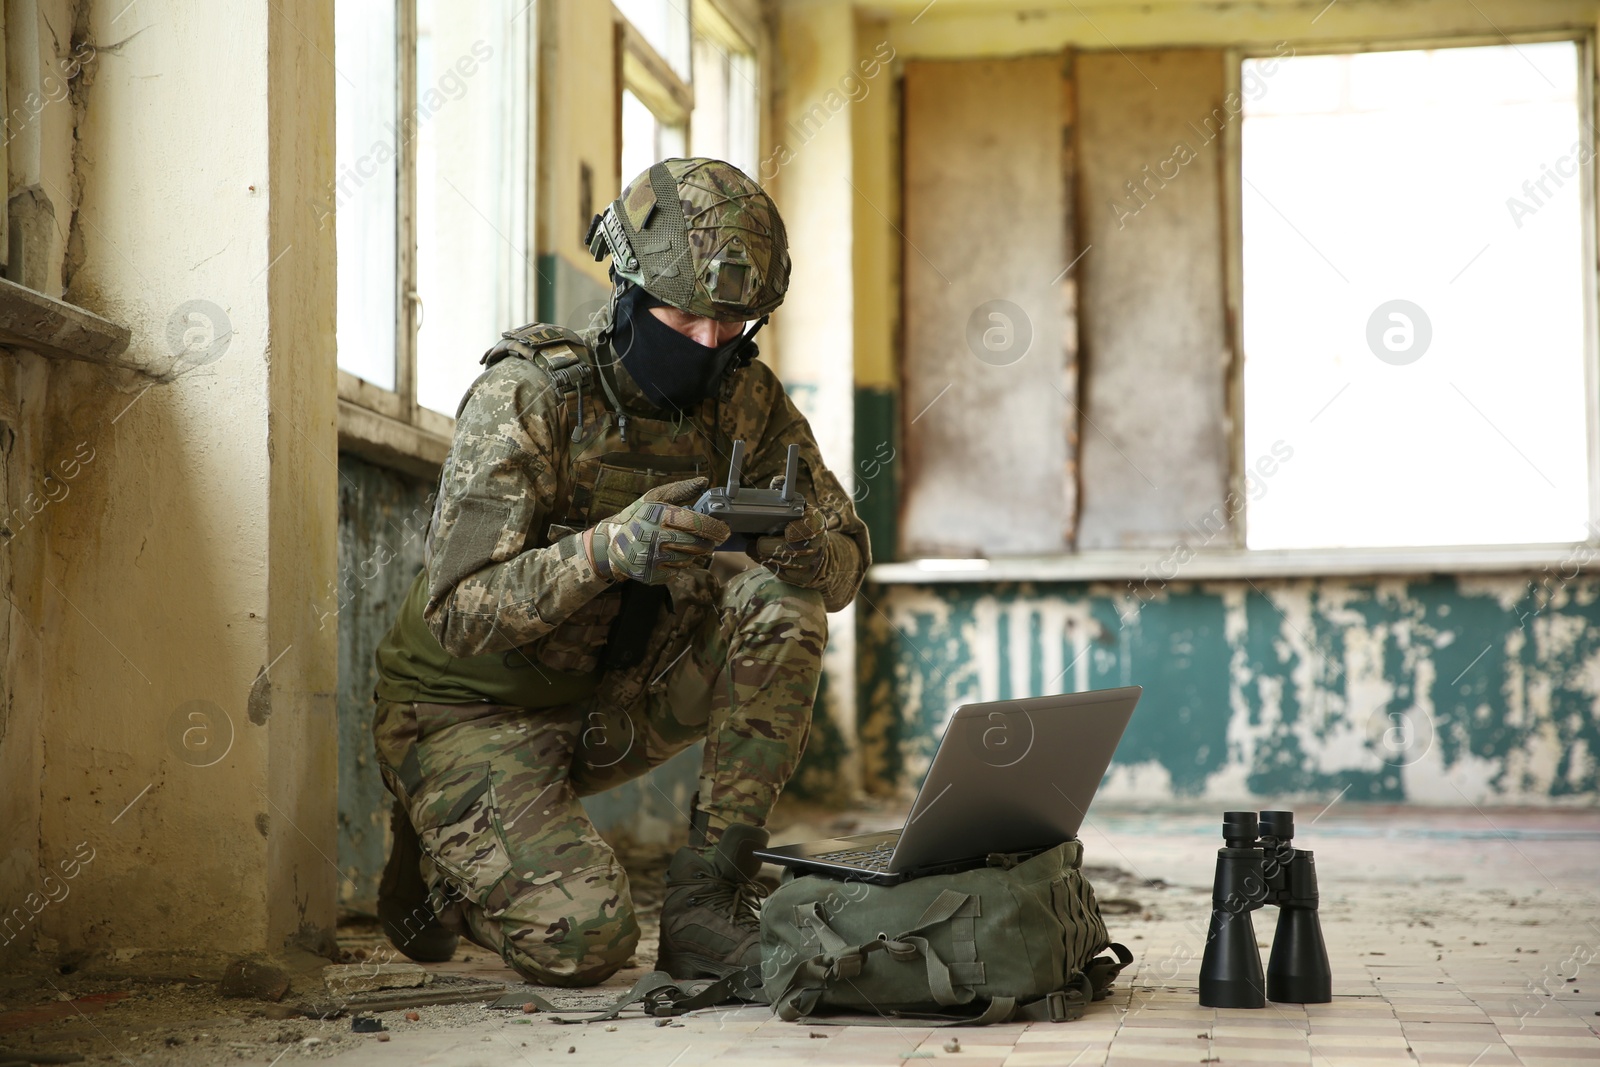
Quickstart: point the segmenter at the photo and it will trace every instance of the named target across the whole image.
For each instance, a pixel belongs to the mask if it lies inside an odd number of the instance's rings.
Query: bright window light
[[[1580,123],[1577,45],[1552,43],[1250,60],[1243,65],[1242,156],[1244,423],[1249,548],[1363,547],[1560,542],[1588,538],[1588,461],[1584,230],[1592,224],[1581,188],[1593,184],[1592,140]]]
[[[516,41],[505,29],[525,2],[500,0],[461,6],[418,0],[416,155],[417,159],[417,272],[421,322],[417,337],[417,398],[420,405],[453,416],[467,388],[483,369],[477,359],[503,332],[529,321],[526,126],[524,67],[515,53]]]
[[[685,131],[682,125],[668,125],[661,123],[645,103],[630,90],[624,90],[622,108],[621,178],[622,183],[629,182],[659,160],[685,156]]]
[[[316,208],[326,223],[336,225],[337,259],[337,365],[383,388],[394,389],[396,373],[397,174],[399,146],[394,129],[399,112],[395,41],[396,11],[394,0],[341,0],[335,6],[335,64],[341,76],[336,78],[336,180]]]
[[[690,39],[691,33],[689,0],[615,0],[616,6],[645,40],[673,69],[686,83],[690,77]]]
[[[701,37],[695,41],[695,107],[691,122],[693,155],[720,159],[733,164],[752,177],[757,177],[759,95],[754,57],[746,53],[727,49],[709,38]]]

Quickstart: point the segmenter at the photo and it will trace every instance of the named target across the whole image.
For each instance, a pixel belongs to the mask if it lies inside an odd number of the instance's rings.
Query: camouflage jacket
[[[743,484],[763,486],[783,472],[788,444],[800,444],[799,491],[827,520],[826,561],[813,584],[831,612],[853,600],[870,560],[869,537],[848,496],[822,461],[813,433],[771,369],[759,361],[727,374],[719,394],[676,422],[648,404],[621,366],[607,366],[609,349],[594,347],[594,334],[535,324],[509,333],[483,357],[489,368],[473,383],[457,411],[454,441],[444,466],[426,545],[426,625],[450,656],[473,656],[532,645],[540,661],[562,670],[593,670],[624,587],[598,575],[582,547],[581,530],[620,511],[650,487],[702,474],[715,486],[725,483],[732,440],[747,442]],[[706,563],[673,577],[668,588],[676,609],[707,606],[712,579]],[[616,412],[596,376],[606,374],[624,410]]]

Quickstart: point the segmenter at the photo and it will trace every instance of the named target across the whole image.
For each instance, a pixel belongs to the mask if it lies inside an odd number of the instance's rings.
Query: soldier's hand
[[[649,584],[662,584],[674,571],[693,564],[698,558],[711,552],[729,538],[731,531],[721,520],[695,512],[688,507],[709,487],[707,478],[690,479],[651,489],[619,514],[594,526],[592,548],[597,571],[611,579],[627,578]]]
[[[826,524],[823,514],[808,502],[803,516],[787,524],[781,536],[768,536],[755,539],[747,553],[781,579],[794,585],[808,587],[814,584],[825,561]]]

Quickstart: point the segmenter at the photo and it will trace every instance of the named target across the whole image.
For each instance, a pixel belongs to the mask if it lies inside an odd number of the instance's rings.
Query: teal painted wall
[[[868,787],[881,792],[910,788],[920,779],[950,711],[960,703],[1139,683],[1146,691],[1101,796],[1157,801],[1196,797],[1225,801],[1304,795],[1443,804],[1600,802],[1595,763],[1600,750],[1600,577],[1507,576],[1173,583],[1144,602],[1125,584],[960,584],[871,587],[868,592],[884,613],[862,613],[859,668],[863,760]]]
[[[592,316],[603,307],[610,294],[609,286],[598,283],[578,269],[562,255],[551,253],[539,254],[536,260],[537,279],[535,296],[537,321],[562,325],[572,329],[587,328]]]
[[[854,435],[855,448],[854,497],[858,513],[869,529],[874,561],[886,562],[896,558],[900,463],[895,443],[899,440],[896,422],[896,396],[890,389],[858,387],[855,394]]]
[[[375,904],[377,883],[386,856],[389,797],[378,774],[371,742],[376,645],[389,627],[410,584],[422,565],[422,546],[431,512],[433,483],[366,462],[350,454],[341,454],[339,490],[339,580],[336,615],[325,616],[324,624],[338,626],[338,734],[339,752],[338,865],[343,877],[340,886],[341,905],[371,912]]]

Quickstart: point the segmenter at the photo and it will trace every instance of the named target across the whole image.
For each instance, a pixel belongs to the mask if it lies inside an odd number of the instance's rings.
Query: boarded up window
[[[1081,459],[1083,500],[1077,548],[1086,549],[1168,548],[1178,538],[1215,548],[1236,543],[1236,528],[1227,523],[1225,503],[1229,465],[1226,404],[1229,349],[1225,325],[1222,169],[1224,128],[1238,116],[1224,108],[1223,54],[1212,49],[1084,53],[1077,55],[1080,230],[1087,253],[1080,267],[1084,391]]]
[[[1064,153],[1069,127],[1067,60],[1059,55],[1001,60],[909,61],[904,80],[905,336],[902,417],[908,460],[903,500],[902,553],[909,556],[1056,554],[1071,547],[1075,507],[1076,379],[1068,184]]]

